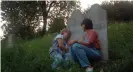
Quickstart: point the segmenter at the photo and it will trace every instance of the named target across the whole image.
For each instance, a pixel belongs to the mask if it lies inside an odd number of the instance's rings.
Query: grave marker
[[[83,21],[84,17],[81,12],[80,10],[77,10],[73,11],[73,12],[71,16],[68,20],[68,28],[71,30],[72,34],[71,39],[77,39],[75,40],[79,39],[78,40],[82,38],[83,30],[82,32],[81,23]]]
[[[108,45],[107,30],[107,14],[105,10],[101,8],[98,4],[94,4],[94,6],[93,4],[87,14],[87,17],[92,20],[93,24],[93,27],[97,32],[99,36],[100,42],[101,42],[102,52],[104,56],[103,55],[104,59],[104,60],[108,60]]]
[[[90,19],[91,19],[93,23],[93,27],[97,32],[99,36],[99,39],[101,43],[102,51],[104,60],[108,60],[108,45],[107,30],[107,14],[105,10],[101,8],[98,4],[95,4],[90,7],[92,8],[90,8],[85,16]],[[82,20],[83,22],[84,17],[80,10],[77,10],[73,11],[73,12],[71,16],[68,20],[68,23],[67,24],[69,29],[71,30],[72,34],[71,39],[81,40],[82,36],[84,32],[82,31],[81,24]]]

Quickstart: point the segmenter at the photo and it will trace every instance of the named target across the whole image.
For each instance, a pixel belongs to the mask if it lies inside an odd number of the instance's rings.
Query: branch
[[[49,1],[46,1],[46,6],[48,6]]]
[[[48,13],[50,10],[53,4],[55,5],[56,1],[52,1],[50,4],[48,9],[46,13],[47,13],[48,16]]]

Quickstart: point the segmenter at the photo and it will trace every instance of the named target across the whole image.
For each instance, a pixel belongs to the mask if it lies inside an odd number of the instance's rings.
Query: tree
[[[67,18],[71,15],[69,14],[74,10],[72,9],[77,9],[75,8],[79,7],[79,2],[77,1],[41,1],[43,2],[39,2],[39,3],[41,7],[40,7],[42,11],[41,10],[43,18],[43,23],[44,25],[43,26],[42,35],[44,35],[46,31],[47,19],[50,18],[51,22],[52,20],[53,22],[54,18],[61,17],[61,16],[65,18]]]
[[[113,1],[109,2],[104,2],[101,4],[101,8],[102,6],[107,12],[109,21],[125,21],[123,22],[132,21],[133,19],[133,1]]]
[[[39,17],[42,16],[43,16],[43,28],[40,34],[43,36],[45,34],[46,30],[46,26],[48,23],[47,24],[47,19],[50,19],[50,23],[53,22],[54,18],[61,17],[63,17],[67,19],[70,15],[70,14],[72,11],[74,9],[78,7],[78,5],[76,1],[37,1],[39,2],[35,1],[2,1],[2,12],[3,10],[2,17],[3,15],[2,19],[8,22],[7,28],[6,26],[8,33],[14,33],[18,34],[19,31],[19,34],[24,35],[24,33],[23,32],[31,33],[34,34],[35,29],[39,26]],[[31,29],[26,29],[23,27],[29,28]],[[26,34],[29,35],[31,34]],[[30,35],[33,36],[34,36],[34,35]],[[22,32],[20,31],[24,31]]]
[[[27,36],[26,33],[33,33],[34,31],[33,29],[38,25],[37,22],[38,22],[37,17],[37,5],[35,1],[32,2],[28,1],[30,2],[21,1],[23,2],[17,1],[2,1],[2,5],[1,3],[2,7],[1,8],[3,12],[2,15],[3,16],[2,19],[6,21],[8,24],[6,28],[6,32],[7,30],[8,34],[12,34],[13,33],[19,35],[23,37],[26,37]],[[21,33],[26,32],[24,36],[22,36],[23,34]],[[29,29],[24,29],[26,28],[31,28]],[[32,34],[31,36],[33,36]],[[23,32],[20,32],[21,31]]]
[[[66,27],[64,22],[64,18],[55,18],[53,22],[50,26],[49,31],[50,33],[61,32],[59,31]]]

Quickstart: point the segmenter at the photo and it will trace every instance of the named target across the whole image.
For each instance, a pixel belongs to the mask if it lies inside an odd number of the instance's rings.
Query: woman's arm
[[[59,46],[58,47],[63,51],[67,52],[68,50],[68,48],[64,46],[64,45],[63,41],[64,43],[63,39],[59,38],[57,39]]]
[[[70,40],[67,42],[70,47],[71,45],[78,42],[78,40]]]
[[[88,46],[92,43],[94,43],[94,42],[96,38],[96,33],[93,31],[89,33],[88,38],[88,42],[79,41],[79,43],[83,45]]]
[[[85,40],[85,36],[83,34],[81,41],[83,42]]]
[[[68,45],[71,45],[75,43],[78,43],[78,40],[69,40],[68,43]],[[85,37],[84,39],[84,35],[81,40],[82,41],[84,41]]]

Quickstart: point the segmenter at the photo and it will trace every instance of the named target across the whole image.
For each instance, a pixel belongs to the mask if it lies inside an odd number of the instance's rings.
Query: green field
[[[29,41],[22,41],[17,43],[14,48],[8,48],[8,49],[3,46],[2,50],[1,59],[2,62],[1,66],[2,72],[83,72],[83,69],[80,68],[79,65],[75,64],[70,68],[72,69],[60,69],[56,71],[52,71],[50,67],[51,61],[49,57],[49,47],[51,46],[51,42],[53,38],[53,35],[46,35],[42,38],[37,38],[33,40]],[[132,59],[133,51],[133,24],[131,23],[114,23],[108,25],[108,32],[109,50],[109,60],[100,67],[105,71],[103,72],[133,72],[133,57]],[[100,72],[98,67],[95,72]]]

